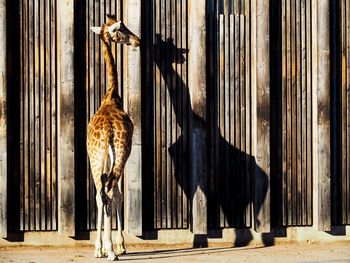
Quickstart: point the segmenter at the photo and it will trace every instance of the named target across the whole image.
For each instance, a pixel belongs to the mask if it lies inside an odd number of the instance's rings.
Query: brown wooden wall
[[[189,176],[190,172],[189,137],[190,101],[188,86],[188,68],[187,64],[188,42],[188,19],[187,14],[188,4],[186,0],[177,1],[165,0],[146,1],[143,14],[145,23],[143,38],[145,42],[144,65],[145,72],[144,77],[143,97],[144,113],[143,125],[144,129],[143,141],[144,145],[143,158],[145,158],[143,179],[144,225],[146,229],[189,228]]]
[[[342,210],[341,221],[342,224],[350,224],[350,5],[349,1],[342,0],[340,1],[341,15],[340,31],[341,41],[341,73],[342,71],[341,85],[341,154],[340,161],[341,165],[341,212]]]
[[[9,89],[9,117],[12,121],[9,127],[10,134],[9,139],[9,151],[11,159],[9,163],[12,174],[10,181],[12,191],[9,192],[9,197],[13,202],[13,206],[9,211],[9,217],[13,220],[10,225],[18,230],[57,230],[57,99],[57,25],[56,0],[46,0],[44,1],[18,1],[9,5],[11,21],[14,21],[9,40],[13,54],[9,59],[9,68],[12,76],[9,82],[11,89]]]
[[[76,31],[76,36],[77,40],[75,49],[79,50],[76,56],[76,62],[75,69],[77,77],[77,90],[79,90],[76,95],[76,115],[78,121],[76,124],[76,134],[78,142],[76,146],[80,153],[77,158],[76,180],[77,184],[76,190],[77,194],[78,211],[77,216],[77,226],[79,230],[91,230],[96,229],[97,219],[96,192],[90,169],[90,165],[86,151],[86,132],[89,121],[99,108],[102,100],[107,88],[108,80],[104,58],[99,36],[94,33],[90,30],[90,26],[99,26],[106,21],[106,14],[115,14],[118,20],[123,18],[122,5],[123,1],[113,0],[108,0],[98,1],[88,0],[76,2],[76,24],[81,28],[81,32]],[[119,93],[123,98],[123,47],[120,45],[115,45],[113,51],[113,55],[116,61],[118,75]],[[112,227],[115,229],[117,225],[115,209],[113,213]]]
[[[208,223],[210,228],[227,227],[250,227],[252,223],[251,219],[252,205],[252,171],[253,161],[250,154],[252,150],[251,145],[252,132],[251,121],[251,102],[250,69],[251,65],[250,54],[251,47],[249,30],[250,26],[250,1],[218,1],[214,3],[208,2],[208,31],[207,40],[208,48],[207,52],[208,56],[208,101],[207,105],[209,117],[208,127],[209,139],[209,163],[208,194]]]
[[[340,0],[333,4],[333,9],[336,16],[333,21],[334,25],[333,31],[335,40],[333,49],[334,63],[333,74],[335,82],[332,101],[334,109],[333,113],[334,117],[334,143],[336,147],[333,148],[334,160],[334,164],[333,202],[332,204],[334,208],[332,212],[333,218],[333,223],[344,225],[350,223],[350,135],[350,49],[350,5],[348,1]]]
[[[331,56],[334,61],[330,70],[334,77],[331,81],[331,106],[327,108],[328,87],[317,94],[319,88],[314,80],[323,77],[315,75],[327,70],[316,50],[327,51],[326,39],[320,45],[315,26],[317,21],[316,0],[270,0],[270,34],[256,39],[253,20],[259,23],[259,15],[251,13],[257,3],[247,0],[227,0],[207,1],[206,59],[207,63],[206,119],[195,113],[190,96],[189,54],[191,25],[189,14],[197,14],[188,0],[153,0],[142,2],[142,171],[143,229],[188,229],[191,224],[191,199],[194,194],[191,184],[193,141],[193,127],[200,127],[207,132],[208,179],[206,192],[208,204],[208,227],[212,229],[227,227],[253,227],[253,214],[258,214],[271,189],[271,221],[274,226],[308,226],[313,224],[313,215],[318,216],[312,202],[322,195],[313,196],[313,192],[328,175],[326,171],[315,171],[314,167],[327,167],[314,162],[315,154],[332,159],[332,188],[328,189],[328,181],[323,186],[332,193],[332,211],[333,225],[350,224],[350,56],[349,52],[350,30],[349,4],[347,0],[334,1],[332,11]],[[7,36],[8,101],[7,105],[8,173],[8,214],[9,230],[58,230],[58,129],[60,96],[59,85],[59,27],[57,13],[58,0],[8,1],[7,11],[9,28]],[[75,1],[74,10],[74,113],[75,127],[63,127],[74,130],[75,186],[75,209],[76,227],[79,232],[96,229],[96,213],[95,192],[86,151],[86,128],[91,117],[97,111],[106,89],[107,78],[100,40],[88,28],[104,23],[106,13],[114,13],[122,20],[125,1],[109,0]],[[270,87],[256,83],[258,70],[261,77],[268,65],[257,64],[258,43],[270,39]],[[123,76],[128,65],[123,47],[117,45],[113,51],[116,58],[120,93],[126,101]],[[263,133],[269,135],[271,151],[255,153],[256,140]],[[271,152],[271,174],[266,174],[257,164]],[[331,154],[321,138],[312,139],[330,129],[332,134]],[[257,105],[256,93],[268,97],[272,103]],[[332,114],[329,128],[321,115],[330,110]],[[256,119],[259,114],[271,119],[271,127],[263,117],[259,126]],[[328,206],[324,209],[321,204],[319,208],[323,214],[329,215]],[[315,96],[326,103],[315,106]],[[315,142],[325,147],[313,152]],[[266,137],[260,145],[269,144]],[[118,227],[114,218],[113,228]],[[316,64],[323,66],[320,72]],[[261,202],[255,202],[257,195]]]
[[[275,90],[273,105],[276,124],[273,128],[275,148],[278,154],[276,166],[275,175],[276,197],[279,201],[275,207],[278,214],[278,225],[312,225],[312,186],[313,182],[312,169],[312,103],[315,103],[312,97],[313,86],[312,81],[312,72],[315,68],[312,55],[312,45],[311,4],[310,0],[303,1],[283,0],[280,5],[275,6],[276,10],[280,9],[280,19],[281,23],[280,30],[276,44],[280,44],[278,52],[281,52],[277,64],[281,71],[277,68],[273,74],[280,74],[280,76],[270,76],[275,80],[279,82]]]

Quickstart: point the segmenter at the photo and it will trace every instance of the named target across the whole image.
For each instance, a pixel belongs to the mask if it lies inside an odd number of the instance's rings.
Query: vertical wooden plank
[[[306,93],[308,88],[306,79],[307,75],[306,70],[307,63],[306,56],[307,49],[306,42],[306,27],[305,4],[305,0],[302,0],[300,9],[301,11],[300,18],[301,16],[301,129],[301,165],[301,176],[302,174],[301,183],[301,198],[301,225],[307,225],[307,219],[306,221],[308,211],[306,208],[306,204],[308,196],[306,190],[306,180],[307,176],[306,169],[307,161],[306,157],[307,149],[307,113],[307,108]]]
[[[182,131],[184,140],[183,141],[183,151],[185,156],[190,156],[190,140],[189,129],[190,115],[189,110],[190,106],[188,86],[188,54],[185,58],[187,62],[181,65],[181,78],[183,82],[181,90],[182,90],[182,108],[184,115],[183,123],[183,127]],[[189,46],[188,41],[188,27],[188,0],[182,0],[181,3],[181,49],[188,50]],[[184,183],[183,192],[188,194],[190,191],[190,180],[188,175],[190,174],[190,158],[186,158],[184,161],[184,168],[182,176],[182,179]],[[183,197],[183,211],[185,212],[184,217],[184,227],[188,228],[190,223],[190,217],[189,213],[191,196],[184,194]]]
[[[175,45],[178,49],[181,47],[181,2],[183,1],[175,1],[175,13],[176,11],[175,20],[175,34],[176,38]],[[177,201],[178,219],[177,228],[183,228],[184,226],[183,222],[184,222],[183,197],[183,189],[178,180],[177,185]],[[177,91],[177,107],[176,112],[185,114],[182,111],[183,104],[182,99],[182,91],[181,87],[183,80],[181,83],[181,67],[182,67],[181,63],[177,63],[176,67],[176,71],[180,79],[175,83],[175,87]],[[178,165],[174,168],[177,169],[178,177],[183,182],[182,178],[184,173],[184,164],[183,159],[180,153],[183,153],[183,144],[181,143],[177,150],[178,154],[177,155],[178,159],[177,160]],[[179,116],[178,119],[176,134],[177,139],[181,137],[183,138],[182,132],[183,122],[183,116]],[[179,59],[180,54],[176,54],[176,59]]]
[[[89,49],[88,47],[89,55],[89,69],[88,102],[87,104],[89,108],[88,111],[88,119],[87,124],[95,112],[95,83],[96,85],[95,76],[95,69],[96,65],[95,60],[95,50],[98,43],[99,39],[95,37],[95,35],[89,30],[90,26],[94,26],[98,23],[95,20],[95,14],[94,16],[95,8],[95,1],[89,0],[87,5],[88,11],[89,26],[87,27],[89,31],[88,33],[89,39]],[[88,216],[87,225],[89,229],[95,229],[96,224],[96,220],[95,200],[94,189],[92,176],[90,167],[90,165],[88,169],[89,173],[87,183],[88,207],[87,206],[88,211],[87,212]]]
[[[51,220],[52,230],[58,230],[58,223],[57,221],[58,213],[57,209],[58,205],[58,193],[57,189],[58,179],[57,180],[58,173],[57,169],[58,155],[58,105],[58,75],[58,67],[57,62],[58,58],[57,45],[57,0],[51,0],[51,16],[51,46],[50,50],[51,54],[51,74],[50,78],[51,84],[51,124],[52,128],[51,139],[51,176],[50,180],[51,202]]]
[[[256,0],[252,0],[251,3],[251,153],[252,157],[251,161],[252,169],[251,171],[252,175],[252,181],[255,182],[255,168],[254,166],[256,162],[255,157],[257,150],[257,91],[257,7]],[[255,204],[253,204],[253,217],[254,219],[253,222],[254,228],[256,223],[254,217],[256,216]],[[253,187],[252,191],[253,201],[255,201],[255,190]]]
[[[171,134],[172,126],[171,119],[172,121],[171,113],[172,115],[171,104],[171,95],[172,89],[171,76],[171,69],[168,69],[166,73],[165,79],[165,107],[166,115],[165,126],[166,124],[165,135],[166,138],[165,143],[165,160],[166,170],[165,168],[166,186],[165,190],[166,192],[166,227],[171,229],[172,211],[172,203],[171,186],[172,182],[171,173],[171,158],[168,150],[171,145]],[[164,38],[167,40],[172,38],[171,33],[171,1],[166,1],[165,12],[164,14],[165,18],[165,33]],[[165,58],[167,64],[172,52],[168,51]]]
[[[347,143],[348,145],[347,136],[347,95],[346,91],[348,82],[347,77],[347,63],[346,40],[346,7],[345,0],[341,0],[341,49],[342,55],[341,53],[342,67],[342,77],[341,84],[342,88],[341,95],[341,117],[342,121],[341,128],[341,136],[342,136],[341,140],[342,144],[341,149],[342,147],[341,162],[342,166],[341,177],[341,198],[342,202],[341,217],[341,223],[345,223],[347,218],[346,216],[347,202],[343,200],[347,200],[347,189],[346,185],[347,177],[347,165],[346,167],[347,159]]]
[[[318,8],[317,19],[318,26],[317,31],[318,35],[317,39],[318,57],[318,67],[317,74],[318,78],[317,93],[317,114],[318,156],[318,180],[314,182],[318,184],[318,205],[318,230],[329,231],[331,227],[331,206],[330,208],[331,200],[330,196],[331,192],[330,181],[331,176],[330,135],[330,52],[329,35],[330,7],[329,0],[323,0],[318,2]]]
[[[240,190],[243,196],[247,195],[244,190],[246,189],[247,179],[247,172],[245,168],[246,156],[246,143],[245,136],[247,129],[245,120],[246,116],[246,94],[245,71],[245,16],[241,14],[239,16],[240,34],[239,32],[240,40],[240,45],[239,43],[240,50],[239,54],[240,54],[239,58],[240,68],[240,117],[241,129],[240,133],[241,139],[240,138],[241,144],[240,150],[241,150],[240,156],[238,156],[240,165],[240,174],[239,172],[240,184],[244,187],[240,188]],[[239,206],[239,211],[243,211],[238,221],[240,227],[242,226],[246,226],[247,224],[243,206],[248,205],[248,200],[244,197],[239,201],[238,208]]]
[[[224,17],[224,22],[223,26],[224,36],[224,45],[222,51],[224,55],[223,64],[222,62],[223,68],[223,72],[224,76],[223,80],[222,91],[224,100],[222,105],[222,111],[221,115],[223,119],[223,131],[222,136],[228,144],[230,140],[230,83],[230,58],[229,60],[230,52],[229,46],[230,40],[230,31],[229,26],[230,16],[228,11]],[[230,170],[229,163],[230,153],[228,149],[223,149],[224,156],[222,156],[223,162],[225,165],[224,170],[224,174],[228,175]],[[228,219],[233,217],[229,213],[226,213],[225,224],[227,228],[231,224]],[[226,189],[221,189],[229,194],[230,184],[226,182],[225,186]],[[225,179],[229,183],[229,178],[227,175]],[[227,199],[229,199],[229,195]]]
[[[224,124],[225,122],[223,111],[225,103],[225,66],[224,62],[225,58],[225,52],[224,54],[225,48],[225,15],[221,14],[219,16],[219,62],[218,68],[219,72],[219,81],[218,90],[219,88],[218,97],[218,109],[219,117],[218,115],[219,127],[219,132],[218,137],[225,136]],[[221,204],[220,211],[220,227],[225,227],[226,223],[225,224],[226,218],[222,207],[226,204]],[[220,149],[220,145],[218,143],[219,153],[219,158],[221,164],[224,157],[225,158],[224,154],[223,149]],[[225,175],[227,167],[218,166],[218,168],[221,174]],[[221,180],[227,180],[224,175]],[[226,202],[227,198],[223,201]],[[222,191],[226,191],[226,189]],[[220,181],[219,184],[220,187]]]
[[[286,141],[287,145],[286,149],[287,155],[286,159],[287,167],[287,207],[288,213],[287,211],[288,224],[292,225],[292,175],[292,131],[291,118],[292,114],[291,105],[291,94],[293,77],[292,74],[292,49],[291,44],[292,40],[291,39],[292,35],[291,28],[291,0],[287,1],[286,10],[287,20],[286,27],[287,41],[286,39],[287,45],[287,61],[286,59],[287,67],[287,75],[286,98],[286,130],[287,128],[286,137]]]
[[[246,107],[246,134],[245,132],[246,140],[246,154],[247,158],[246,163],[246,175],[247,177],[245,190],[247,194],[248,199],[252,201],[251,194],[251,135],[251,89],[251,81],[250,83],[251,73],[250,69],[251,67],[250,59],[251,53],[250,47],[251,47],[250,21],[251,17],[251,7],[250,2],[245,4],[245,63],[246,67],[245,68],[245,77],[246,99],[245,103]],[[246,213],[246,220],[249,220],[249,225],[246,226],[251,228],[251,205],[247,205],[245,215]]]
[[[23,165],[24,167],[24,178],[23,182],[24,186],[24,203],[23,207],[24,219],[24,230],[29,230],[29,201],[30,203],[29,196],[29,166],[30,162],[29,153],[29,136],[28,132],[29,122],[29,64],[29,17],[29,5],[27,1],[24,1],[24,7],[23,5],[24,11],[24,28],[23,39],[22,41],[24,45],[24,49],[23,56],[24,54],[23,63],[24,70],[23,81],[24,85],[23,90],[24,101],[23,114],[24,117],[22,131],[24,134],[24,148],[23,157],[25,161]]]
[[[166,86],[165,82],[167,77],[165,70],[161,69],[160,86],[161,91],[160,94],[160,104],[161,108],[160,109],[161,113],[160,115],[161,129],[160,134],[161,160],[161,204],[161,224],[162,228],[166,228],[167,220],[166,215],[167,217],[167,193],[166,189],[167,183],[166,179],[167,179],[166,175],[167,171],[166,156],[166,132],[167,128],[166,123]],[[162,41],[166,41],[166,0],[160,0],[160,12],[159,16],[160,26],[160,31],[159,31]],[[160,65],[163,69],[165,61],[163,59]],[[161,52],[159,56],[164,56]]]
[[[297,93],[296,95],[297,85],[297,70],[296,43],[296,1],[291,0],[291,5],[291,57],[291,102],[291,133],[290,131],[291,137],[291,189],[291,219],[292,225],[296,225],[296,216],[297,208],[296,195],[297,191],[296,186],[297,173],[296,168],[297,168],[296,149],[297,144],[296,137],[296,119],[297,115],[296,108]]]
[[[24,24],[25,10],[23,1],[21,1],[20,6],[20,39],[21,43],[20,50],[21,48],[20,55],[20,65],[21,69],[20,72],[21,76],[20,89],[20,197],[20,231],[24,231],[24,210],[23,208],[25,203],[24,196],[24,165],[25,161],[24,156],[24,132],[23,128],[24,122],[24,91],[25,81],[24,83],[25,75],[24,67],[25,65],[24,52],[24,48],[25,44],[23,40],[24,38]]]
[[[346,198],[347,202],[346,219],[346,224],[350,224],[350,169],[350,116],[350,4],[348,1],[347,4],[345,8],[346,18],[345,17],[346,25],[346,56],[347,60],[346,67],[347,90],[346,88],[347,96],[347,126],[346,130],[347,138],[347,145],[346,149],[347,155],[346,153],[347,159],[346,165],[347,177],[347,189],[346,193],[347,197]]]
[[[156,133],[155,131],[156,159],[155,166],[156,174],[155,178],[156,182],[155,192],[157,193],[156,200],[157,200],[156,205],[156,211],[157,209],[156,218],[156,228],[161,228],[162,221],[161,213],[162,209],[161,182],[161,174],[162,176],[161,167],[162,155],[161,148],[162,150],[161,143],[161,85],[161,80],[160,69],[156,65],[155,70],[155,107],[154,111],[155,113]],[[155,0],[155,21],[156,19],[155,26],[155,33],[160,36],[161,31],[160,27],[161,23],[160,16],[160,0]],[[155,57],[160,56],[160,50],[156,49],[155,52]]]
[[[238,152],[241,150],[241,98],[240,93],[241,95],[240,78],[240,30],[239,11],[238,4],[239,3],[235,4],[234,27],[234,57],[235,65],[234,70],[235,74],[234,83],[234,118],[235,132],[234,145]],[[234,164],[237,170],[237,183],[240,184],[240,179],[241,165],[239,158],[239,153],[234,158]],[[234,200],[234,209],[239,211],[239,200]],[[235,216],[234,224],[238,227],[239,221],[239,216]],[[229,200],[226,201],[229,202]]]
[[[296,132],[296,168],[295,166],[296,174],[296,218],[296,224],[301,226],[301,218],[302,214],[301,207],[301,201],[303,197],[301,189],[301,179],[303,175],[301,172],[301,118],[302,120],[301,111],[301,64],[302,60],[301,55],[301,2],[300,0],[296,2],[296,32],[295,30],[296,36],[296,96],[295,100],[296,108],[296,128],[295,126]]]
[[[252,65],[256,67],[256,91],[256,125],[255,136],[257,136],[256,141],[256,152],[254,153],[256,157],[255,182],[255,214],[256,222],[260,222],[259,224],[255,223],[255,229],[260,232],[270,232],[270,129],[270,101],[269,78],[270,74],[269,69],[269,38],[265,37],[269,35],[269,2],[265,1],[256,1],[256,13],[253,14],[259,18],[259,22],[255,24],[256,26],[256,64]],[[260,189],[262,185],[266,185],[266,193]],[[261,208],[256,205],[261,203]],[[260,210],[256,211],[258,207]]]
[[[312,155],[312,148],[313,144],[312,137],[312,92],[313,88],[312,79],[312,67],[311,65],[313,61],[312,58],[312,32],[311,17],[312,13],[311,8],[311,0],[306,0],[306,48],[306,72],[307,76],[306,77],[307,93],[306,98],[307,108],[306,112],[307,116],[307,148],[306,159],[307,165],[306,186],[307,198],[306,202],[307,216],[307,224],[310,225],[312,224],[312,164],[313,160]]]
[[[177,94],[178,94],[176,85],[177,65],[174,65],[173,69],[173,73],[171,76],[171,106],[170,104],[171,110],[171,138],[170,142],[172,147],[176,143],[177,139],[177,130],[178,126],[177,124],[176,115],[179,113],[178,108],[178,98]],[[171,188],[171,194],[172,204],[171,208],[172,212],[172,217],[171,228],[173,229],[177,228],[178,224],[178,220],[177,187],[176,177],[175,170],[176,169],[175,165],[178,159],[177,157],[178,149],[177,145],[175,150],[176,154],[171,157],[169,153],[169,157],[171,160],[171,183],[172,181]],[[171,1],[171,37],[176,48],[177,47],[176,20],[176,16],[177,12],[176,7],[176,1]],[[176,59],[177,56],[175,50],[172,50],[170,55]]]
[[[317,74],[312,74],[312,102],[312,139],[312,169],[313,177],[312,192],[313,198],[312,202],[313,212],[313,224],[317,229],[318,227],[318,182],[319,178],[318,173],[318,143],[317,120],[317,94],[318,78]],[[312,53],[311,51],[312,65],[311,72],[318,72],[318,24],[317,16],[318,16],[318,0],[311,0],[311,45]]]
[[[125,225],[125,230],[131,235],[142,235],[142,177],[141,148],[142,144],[141,139],[141,87],[140,48],[133,48],[129,46],[126,50],[125,72],[124,77],[127,89],[124,93],[126,96],[126,104],[127,111],[134,123],[134,129],[132,151],[126,166],[125,187]],[[126,19],[125,20],[128,26],[136,35],[140,36],[141,32],[141,5],[140,1],[134,0],[127,0],[124,6]]]
[[[207,173],[206,128],[204,123],[206,122],[206,34],[206,1],[201,1],[197,0],[189,2],[189,52],[189,60],[188,69],[190,78],[189,81],[189,87],[192,109],[192,134],[191,143],[192,169],[191,173],[192,177],[191,192],[193,193],[192,198],[192,230],[194,234],[207,234]]]
[[[46,76],[45,71],[46,67],[45,62],[46,54],[45,50],[46,38],[45,25],[47,18],[45,11],[45,0],[40,3],[39,9],[40,15],[39,20],[40,28],[39,26],[40,41],[39,45],[40,49],[40,58],[39,56],[40,64],[40,114],[40,128],[39,126],[40,134],[40,230],[46,230],[46,197],[45,193],[46,185],[46,142],[46,114],[46,89],[45,91],[46,83]]]
[[[0,42],[0,148],[2,149],[0,153],[0,208],[0,237],[7,238],[7,85],[6,54],[7,50],[6,41],[6,33],[7,35],[6,26],[6,0],[0,0],[0,39],[3,39]]]
[[[282,177],[282,225],[287,225],[287,211],[288,207],[287,188],[287,143],[286,139],[287,135],[287,129],[286,124],[287,120],[286,115],[287,111],[287,107],[286,96],[287,98],[286,90],[288,84],[287,75],[288,74],[287,69],[287,32],[287,4],[288,0],[283,0],[281,5],[282,9],[282,24],[281,28],[282,36],[282,89],[281,93],[282,107],[282,140]]]
[[[230,124],[230,133],[229,140],[225,139],[234,147],[237,147],[236,142],[236,134],[237,130],[236,123],[236,101],[235,97],[238,90],[237,83],[237,79],[236,74],[237,76],[236,66],[238,62],[236,58],[237,54],[236,44],[237,40],[236,29],[236,23],[235,14],[231,14],[229,19],[230,23],[229,30],[230,40],[229,44],[230,56],[230,63],[229,67],[230,75],[229,89],[230,97],[230,101],[227,107],[229,107],[229,117],[228,121]],[[226,199],[226,202],[231,202],[233,201],[232,206],[232,211],[237,210],[236,206],[237,200],[233,200],[228,196]],[[236,171],[237,171],[236,165],[235,154],[228,157],[233,159],[229,162],[231,167],[235,167]],[[230,176],[231,171],[225,171],[225,176]],[[230,192],[228,189],[233,185],[227,184],[226,192]],[[231,226],[235,226],[235,222],[230,222]],[[233,215],[230,215],[231,218],[238,218]],[[218,193],[222,189],[217,189]],[[225,162],[228,162],[227,158]]]
[[[58,153],[58,207],[59,233],[64,235],[75,236],[75,217],[74,162],[74,129],[71,127],[74,127],[74,0],[66,0],[57,2],[58,26],[58,50],[57,50],[59,65],[58,69],[59,85],[59,109],[58,136],[59,140]]]
[[[28,174],[29,180],[29,203],[28,207],[29,221],[29,230],[35,230],[35,163],[36,159],[35,152],[35,102],[34,98],[35,94],[35,55],[35,43],[34,36],[35,38],[34,24],[35,12],[34,2],[29,1],[28,10],[28,18],[29,22],[28,25],[29,29],[28,42],[28,55],[29,59],[28,66],[28,78],[29,92],[28,96],[29,106],[28,128],[29,146],[29,170]]]
[[[50,80],[52,66],[50,56],[51,48],[50,50],[51,28],[51,14],[50,12],[51,4],[49,0],[46,0],[45,3],[45,49],[45,94],[45,124],[46,128],[45,137],[45,151],[44,149],[45,157],[46,168],[45,172],[46,176],[45,191],[45,197],[46,201],[45,206],[45,214],[46,218],[45,222],[46,230],[52,230],[51,220],[52,216],[52,211],[51,207],[52,199],[50,188],[51,188],[51,181],[50,179],[52,175],[51,170],[52,163],[51,158],[51,154],[52,150],[51,141],[52,128],[51,121],[51,88],[55,88],[51,84],[51,78]]]
[[[40,136],[41,138],[40,129],[40,87],[41,82],[40,75],[40,15],[39,10],[40,6],[40,2],[34,2],[34,12],[33,16],[34,20],[34,51],[34,62],[33,66],[34,74],[33,101],[33,105],[34,109],[33,116],[34,117],[33,122],[34,129],[32,130],[33,134],[34,146],[33,150],[34,152],[34,173],[32,174],[33,178],[34,186],[33,184],[34,192],[34,211],[32,211],[34,214],[34,230],[40,230],[40,182],[41,184],[40,175]]]

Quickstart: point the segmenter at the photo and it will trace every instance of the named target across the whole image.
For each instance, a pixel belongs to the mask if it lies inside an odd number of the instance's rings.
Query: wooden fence
[[[85,147],[87,123],[98,108],[106,89],[107,77],[99,38],[90,32],[89,27],[103,23],[107,13],[114,13],[142,38],[142,47],[138,49],[116,45],[113,51],[117,63],[119,91],[135,125],[132,153],[125,172],[125,226],[128,232],[139,235],[145,230],[166,229],[190,229],[195,233],[205,234],[207,229],[234,228],[254,228],[259,231],[269,232],[271,226],[313,226],[326,231],[333,225],[350,224],[350,53],[350,22],[348,1],[310,0],[293,1],[219,0],[214,1],[158,0],[139,1],[135,0],[65,1],[50,0],[8,1],[0,0],[0,34],[2,38],[0,53],[0,173],[0,234],[5,237],[8,231],[55,231],[72,236],[77,232],[96,229],[96,213],[95,192]],[[118,227],[114,218],[113,227]]]
[[[13,64],[9,65],[12,76],[8,79],[12,87],[8,89],[9,104],[8,109],[8,129],[9,135],[8,139],[9,147],[9,169],[14,177],[9,181],[11,190],[8,195],[14,206],[9,206],[9,215],[12,229],[27,231],[40,230],[57,230],[57,86],[57,16],[56,1],[47,0],[40,3],[29,1],[21,1],[17,3],[12,3],[12,7],[18,10],[20,14],[9,13],[15,22],[11,28],[11,32],[17,32],[8,38],[9,46],[16,52],[8,58]]]
[[[333,38],[332,47],[332,53],[333,57],[332,64],[333,66],[331,71],[334,84],[334,88],[332,91],[333,112],[332,110],[333,124],[332,129],[333,135],[332,139],[333,146],[332,150],[333,156],[332,160],[334,164],[333,169],[334,180],[332,186],[333,191],[332,200],[332,205],[334,208],[332,211],[332,219],[334,224],[346,225],[350,223],[350,159],[350,122],[349,118],[350,114],[350,37],[350,18],[349,11],[350,5],[348,1],[341,1],[333,2],[332,9],[334,13],[332,33]]]
[[[274,94],[274,123],[273,128],[276,159],[275,167],[276,179],[276,194],[275,198],[280,201],[276,205],[278,225],[312,225],[312,169],[313,159],[312,146],[313,106],[316,102],[312,92],[314,86],[311,73],[315,70],[315,60],[313,52],[312,35],[313,26],[311,21],[312,15],[312,1],[292,1],[286,0],[274,7],[280,10],[280,16],[281,26],[274,32],[278,34],[279,52],[275,55],[278,60],[276,64],[276,75],[271,77],[275,79]],[[278,19],[277,14],[274,18]]]
[[[144,164],[143,191],[145,229],[185,228],[189,227],[189,200],[190,194],[189,190],[190,174],[189,160],[190,156],[190,137],[189,122],[191,117],[190,112],[190,101],[188,85],[188,19],[187,15],[188,5],[186,0],[178,1],[160,0],[158,1],[149,1],[146,5],[144,35],[145,46],[144,65],[146,72],[144,77],[145,87],[143,92],[145,117],[142,124],[147,127],[144,132],[144,156],[148,161]]]
[[[249,1],[228,1],[220,8],[219,1],[214,5],[209,5],[207,43],[210,48],[207,52],[208,56],[208,109],[209,119],[208,123],[209,143],[208,147],[209,159],[208,200],[208,210],[211,215],[208,219],[209,228],[232,227],[252,227],[252,206],[253,202],[252,179],[253,159],[251,155],[252,149],[252,126],[251,75],[251,46],[249,30],[251,23],[251,7]]]
[[[342,78],[341,85],[341,116],[338,117],[341,121],[341,153],[339,163],[339,167],[341,167],[341,205],[341,221],[338,223],[345,224],[350,224],[350,11],[350,3],[347,1],[341,1],[340,7],[341,13],[341,25],[340,23],[341,30],[340,34],[341,44],[341,65]]]

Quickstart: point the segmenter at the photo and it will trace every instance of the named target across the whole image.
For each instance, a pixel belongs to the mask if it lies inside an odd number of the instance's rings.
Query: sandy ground
[[[345,263],[350,263],[350,243],[344,243],[342,244],[326,244],[318,245],[314,244],[290,245],[279,245],[268,247],[251,247],[233,248],[229,247],[189,248],[184,246],[180,247],[127,247],[127,254],[119,257],[119,261],[132,262],[175,262],[179,263],[184,262],[198,262],[202,263],[207,262],[281,262],[285,263],[292,262],[317,262],[324,263],[328,262]],[[49,247],[45,248],[41,247],[2,247],[0,250],[0,263],[13,263],[11,262],[36,263],[81,262],[109,262],[106,258],[99,259],[93,258],[93,247]]]

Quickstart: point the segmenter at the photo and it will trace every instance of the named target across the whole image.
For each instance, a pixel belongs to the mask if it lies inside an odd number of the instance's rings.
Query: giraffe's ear
[[[110,14],[106,14],[106,17],[108,22],[113,22],[111,23],[116,22],[116,18],[115,15]]]
[[[90,30],[99,35],[101,32],[101,27],[90,27]]]

